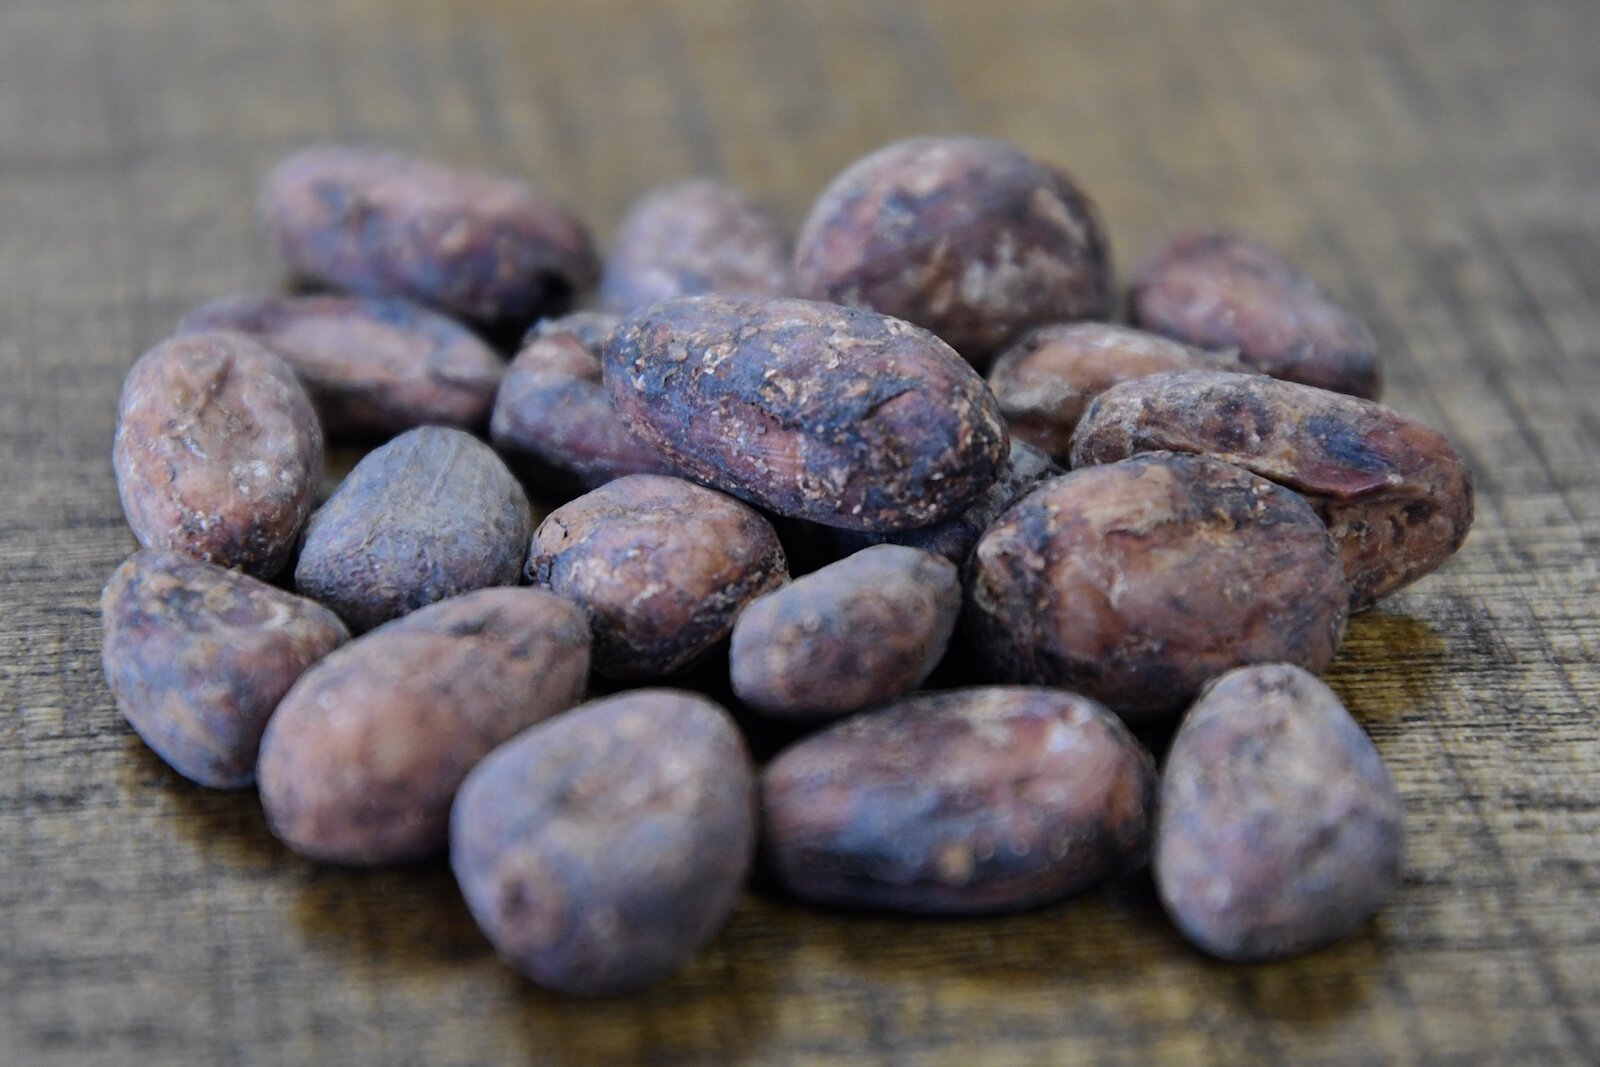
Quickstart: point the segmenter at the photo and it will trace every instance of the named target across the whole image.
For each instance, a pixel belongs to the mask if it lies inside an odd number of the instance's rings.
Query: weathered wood
[[[0,1061],[9,1064],[704,1064],[1593,1063],[1600,1059],[1600,482],[1600,76],[1593,0],[1271,0],[828,2],[436,0],[9,0],[0,10],[0,569],[9,602],[0,615]],[[926,923],[821,912],[753,893],[709,953],[668,984],[620,1003],[573,1002],[540,993],[492,959],[442,866],[369,873],[314,868],[275,845],[251,796],[206,793],[177,779],[118,720],[99,674],[98,589],[133,543],[118,514],[108,455],[115,400],[124,369],[190,307],[219,294],[274,287],[280,270],[253,225],[254,182],[268,163],[309,139],[354,138],[520,172],[609,233],[627,203],[653,183],[708,171],[744,185],[793,223],[839,166],[894,136],[961,130],[1009,137],[1069,168],[1103,203],[1121,272],[1169,229],[1218,220],[1257,232],[1373,323],[1387,361],[1389,401],[1441,427],[1460,445],[1479,478],[1479,521],[1464,551],[1443,570],[1356,622],[1329,679],[1388,759],[1407,805],[1412,844],[1399,898],[1357,939],[1297,961],[1249,968],[1207,962],[1170,931],[1144,878],[1017,918]]]

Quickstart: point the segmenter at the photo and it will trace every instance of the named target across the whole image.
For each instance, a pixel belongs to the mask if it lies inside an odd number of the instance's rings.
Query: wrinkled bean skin
[[[390,152],[350,146],[329,145],[306,148],[286,158],[267,176],[262,193],[262,215],[282,254],[298,275],[358,295],[404,297],[494,330],[523,326],[548,314],[559,314],[598,278],[598,261],[587,233],[576,219],[518,181]]]
[[[786,892],[815,903],[915,913],[975,914],[1014,911],[1045,904],[1144,864],[1157,786],[1153,760],[1118,719],[1093,701],[1062,691],[1020,687],[985,687],[922,695],[847,720],[793,746],[768,765],[762,779],[763,859]]]
[[[1030,328],[1051,323],[1107,317],[1112,305],[1109,245],[1096,206],[1067,176],[1003,141],[973,137],[929,137],[895,142],[859,160],[836,178],[818,199],[797,240],[794,275],[799,296],[872,309],[931,330],[974,364],[983,365]]]
[[[961,583],[957,567],[941,556],[896,545],[872,546],[751,601],[739,616],[732,632],[730,663],[733,688],[741,702],[770,715],[807,721],[826,721],[906,695],[927,679],[947,647],[961,607]]]
[[[105,676],[119,711],[150,748],[183,777],[210,788],[237,789],[253,784],[261,734],[280,699],[302,672],[349,638],[345,625],[329,610],[247,576],[173,552],[144,550],[127,559],[113,574],[100,599],[104,631],[102,654]]]
[[[1008,422],[1013,439],[1022,439],[1064,465],[1069,459],[1071,434],[1091,399],[1119,382],[1170,370],[1197,368],[1242,370],[1241,364],[1230,354],[1206,352],[1156,335],[1111,324],[1086,322],[1041,327],[996,359],[987,379]]]
[[[893,543],[933,552],[959,565],[964,564],[983,533],[1002,512],[1041,480],[1064,472],[1053,460],[1035,447],[1014,437],[1010,441],[1008,462],[997,479],[967,508],[953,517],[930,526],[887,533],[870,533],[830,529],[830,541],[838,552],[847,554],[872,544]]]
[[[1130,288],[1129,313],[1135,326],[1202,348],[1236,351],[1242,362],[1271,376],[1374,400],[1382,390],[1376,340],[1367,325],[1336,303],[1271,249],[1251,239],[1225,231],[1198,231],[1178,235],[1161,248],[1138,272]]]
[[[290,558],[298,534],[311,511],[324,453],[323,434],[310,400],[288,366],[278,356],[245,336],[225,333],[203,333],[168,339],[136,361],[123,384],[113,447],[113,464],[124,514],[140,544],[146,548],[169,549],[266,579],[276,575]]]
[[[1111,389],[1094,403],[1074,439],[1073,466],[1117,461],[1141,451],[1162,450],[1211,455],[1298,491],[1319,512],[1334,537],[1351,589],[1351,611],[1359,611],[1436,569],[1462,545],[1473,521],[1474,495],[1470,470],[1446,438],[1417,420],[1375,402],[1269,378],[1212,372],[1181,372],[1143,379]]]
[[[534,534],[528,565],[529,580],[575,602],[588,613],[594,632],[594,666],[602,673],[621,682],[664,677],[687,668],[729,635],[737,612],[749,601],[788,580],[786,557],[771,525],[751,508],[716,491],[675,478],[656,475],[630,475],[611,482],[552,511]]]
[[[997,404],[979,376],[940,340],[914,326],[870,312],[805,301],[699,297],[666,301],[623,321],[604,351],[604,376],[614,407],[629,429],[684,474],[781,514],[847,529],[883,531],[931,525],[959,513],[993,483],[1004,463],[1009,440]]]
[[[261,747],[259,771],[260,796],[272,831],[296,853],[324,862],[369,865],[407,861],[444,849],[451,801],[464,776],[496,745],[574,704],[583,694],[589,663],[589,631],[582,613],[568,602],[537,589],[487,589],[430,605],[354,640],[306,672],[285,697],[269,723]]]
[[[404,433],[363,458],[309,521],[294,576],[297,590],[334,609],[357,633],[434,602],[480,588],[517,584],[531,527],[531,508],[522,487],[491,449],[462,430],[429,426]]]
[[[490,431],[494,444],[532,486],[556,496],[586,491],[623,475],[638,473],[670,473],[658,455],[634,438],[615,413],[603,385],[600,352],[619,320],[614,316],[590,312],[581,312],[541,323],[529,332],[519,353],[510,365],[495,401]]]
[[[1296,494],[1239,468],[1205,457],[1150,453],[1117,464],[1085,468],[1043,483],[1006,512],[981,539],[970,564],[968,624],[987,665],[1003,680],[1061,686],[1097,699],[1136,725],[1167,720],[1189,702],[1205,682],[1233,667],[1256,662],[1295,662],[1320,673],[1330,662],[1346,629],[1348,591],[1333,542],[1310,506]]]
[[[719,706],[691,692],[642,689],[590,703],[508,741],[483,761],[462,786],[451,816],[451,864],[470,911],[497,952],[521,973],[548,988],[580,996],[613,996],[637,990],[665,978],[702,949],[728,921],[749,870],[756,838],[756,786],[750,761],[735,725]]]
[[[621,224],[600,285],[598,303],[602,310],[623,315],[673,297],[715,294],[776,298],[787,292],[789,251],[786,239],[773,220],[737,189],[714,179],[695,179],[657,188],[636,202]]]
[[[1153,863],[1156,883],[1166,909],[1185,936],[1208,953],[1229,960],[1260,960],[1303,953],[1351,933],[1378,911],[1398,887],[1404,862],[1404,809],[1397,790],[1375,747],[1328,687],[1301,669],[1286,664],[1242,668],[1220,677],[1185,716],[1165,762]]]
[[[328,436],[349,439],[381,439],[424,424],[450,425],[471,430],[484,426],[504,369],[503,361],[473,333],[443,316],[402,300],[327,296],[235,296],[216,300],[192,311],[179,324],[178,333],[225,330],[248,334],[284,359],[308,391]]]

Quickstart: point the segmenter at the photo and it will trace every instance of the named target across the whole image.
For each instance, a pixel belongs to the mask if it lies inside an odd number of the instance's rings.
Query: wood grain
[[[1600,472],[1600,70],[1594,0],[1198,0],[1030,2],[523,0],[7,0],[0,14],[0,568],[9,597],[0,619],[0,1062],[8,1064],[1075,1064],[1594,1063],[1600,1060]],[[1164,231],[1211,220],[1242,225],[1277,245],[1374,324],[1388,362],[1391,401],[1446,430],[1470,458],[1480,485],[1479,525],[1446,570],[1356,622],[1330,680],[1373,734],[1406,797],[1412,845],[1400,898],[1359,938],[1296,962],[1243,968],[1208,962],[1177,940],[1141,878],[1026,917],[931,923],[824,913],[752,893],[714,949],[667,985],[620,1003],[573,1002],[540,993],[493,961],[441,866],[357,874],[294,861],[268,837],[253,798],[191,789],[144,750],[115,714],[98,672],[98,589],[132,544],[118,513],[108,457],[114,400],[125,368],[195,303],[280,281],[251,213],[262,168],[308,139],[358,138],[526,174],[609,233],[628,201],[656,182],[709,171],[759,192],[791,223],[840,165],[899,134],[960,130],[1007,136],[1069,167],[1103,203],[1123,270]]]

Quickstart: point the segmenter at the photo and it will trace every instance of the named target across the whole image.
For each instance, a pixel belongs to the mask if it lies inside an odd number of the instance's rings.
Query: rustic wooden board
[[[702,1064],[1594,1063],[1600,1060],[1600,596],[1600,418],[1600,23],[1593,0],[1160,0],[754,3],[489,0],[8,0],[0,6],[0,567],[7,596],[0,632],[0,1064]],[[673,982],[621,1003],[578,1003],[541,994],[493,962],[440,866],[359,874],[292,860],[268,837],[253,798],[190,789],[141,748],[115,715],[98,673],[97,590],[132,543],[120,520],[107,457],[121,372],[188,307],[219,293],[275,285],[278,270],[252,227],[253,184],[266,163],[309,138],[365,138],[528,174],[609,232],[625,203],[657,180],[714,171],[761,192],[792,222],[835,169],[869,148],[905,133],[964,130],[1006,135],[1072,168],[1103,203],[1124,266],[1163,230],[1213,218],[1246,226],[1278,244],[1372,321],[1389,359],[1391,401],[1443,427],[1470,457],[1480,484],[1478,527],[1450,567],[1356,624],[1330,679],[1374,735],[1406,795],[1412,838],[1404,889],[1362,936],[1306,959],[1265,967],[1220,966],[1187,949],[1165,925],[1146,881],[1135,880],[1032,915],[985,922],[911,922],[824,913],[752,895],[714,948]]]

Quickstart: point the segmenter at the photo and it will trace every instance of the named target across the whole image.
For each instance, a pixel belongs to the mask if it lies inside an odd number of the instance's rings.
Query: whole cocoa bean
[[[712,296],[665,301],[624,320],[604,350],[604,379],[622,422],[681,472],[779,513],[847,529],[894,530],[934,524],[965,509],[995,480],[1006,456],[1007,436],[996,402],[978,375],[941,341],[921,329],[871,312],[797,300],[766,301]]]
[[[987,379],[1009,424],[1013,439],[1023,439],[1063,464],[1068,460],[1072,432],[1091,398],[1120,382],[1170,370],[1194,368],[1241,370],[1242,366],[1233,354],[1205,352],[1150,333],[1109,324],[1086,322],[1040,327],[995,360]]]
[[[304,670],[348,639],[347,629],[331,611],[242,574],[173,552],[145,550],[134,554],[115,571],[101,596],[104,674],[119,711],[149,747],[181,775],[201,785],[221,789],[243,788],[253,783],[260,737],[281,697]]]
[[[1211,230],[1180,234],[1157,251],[1136,275],[1129,292],[1130,317],[1136,326],[1203,348],[1236,351],[1243,362],[1272,376],[1375,400],[1382,389],[1376,341],[1368,327],[1350,312],[1332,302],[1317,286],[1265,245],[1232,232]]]
[[[1375,402],[1271,378],[1202,371],[1166,373],[1115,387],[1093,403],[1073,441],[1074,466],[1115,461],[1145,450],[1164,450],[1211,455],[1296,490],[1309,500],[1333,533],[1351,589],[1351,611],[1361,610],[1437,568],[1462,545],[1473,520],[1474,500],[1470,470],[1443,435],[1412,418]]]
[[[828,186],[812,209],[797,241],[793,276],[800,296],[873,309],[933,331],[970,361],[982,365],[1033,326],[1108,316],[1112,306],[1109,245],[1095,205],[1067,176],[1004,141],[974,137],[924,137],[892,143],[851,165]]]
[[[314,409],[289,367],[265,347],[239,334],[203,333],[165,340],[141,357],[129,372],[122,389],[113,448],[113,464],[123,511],[143,547],[173,550],[262,577],[271,577],[284,567],[310,511],[323,460],[323,436]]]
[[[236,296],[216,300],[189,313],[179,324],[178,333],[225,330],[247,334],[284,358],[305,387],[329,436],[348,438],[384,438],[427,423],[474,429],[484,426],[505,366],[501,359],[469,330],[442,316],[402,300],[312,296],[304,297]]]
[[[599,266],[588,235],[576,219],[520,182],[400,154],[350,146],[331,145],[306,148],[286,158],[266,177],[261,208],[271,234],[292,268],[307,279],[367,296],[398,296],[426,304],[494,330],[523,326],[542,316],[560,313],[596,280]]]
[[[536,589],[485,589],[425,607],[353,641],[306,672],[284,698],[269,723],[261,747],[259,769],[261,799],[272,831],[297,853],[317,860],[353,864],[378,864],[419,858],[444,848],[451,800],[465,775],[492,748],[530,726],[571,706],[581,697],[588,674],[589,631],[582,613],[566,601]]]
[[[718,492],[672,477],[632,474],[609,483],[552,511],[534,534],[527,572],[532,581],[578,603],[589,615],[594,631],[594,665],[599,672],[623,681],[663,677],[686,668],[729,635],[737,613],[749,600],[784,583],[788,577],[784,553],[772,526],[753,509]]]
[[[531,485],[550,494],[566,496],[591,489],[623,475],[635,473],[668,473],[659,456],[634,438],[615,413],[602,381],[600,352],[619,320],[614,316],[581,311],[559,319],[543,321],[530,331],[519,353],[509,366],[495,401],[490,431],[495,445]]]
[[[1282,664],[1240,668],[1217,679],[1184,718],[1166,758],[1153,863],[1156,883],[1166,909],[1185,936],[1208,953],[1230,960],[1257,960],[1301,953],[1348,934],[1375,914],[1398,887],[1404,852],[1403,805],[1375,747],[1328,687],[1298,667]]]
[[[973,635],[990,669],[1005,680],[1060,685],[1100,700],[1132,723],[1159,721],[1183,708],[1207,680],[1244,663],[1287,661],[1320,671],[1330,663],[1346,628],[1348,592],[1333,542],[1308,503],[1292,492],[1234,466],[1204,457],[1151,453],[1116,464],[1085,468],[1045,482],[1007,511],[979,541],[970,567],[969,618]]]
[[[695,179],[657,188],[638,200],[623,221],[604,269],[598,297],[602,310],[625,314],[673,297],[718,294],[760,297],[783,296],[788,284],[788,250],[785,238],[773,220],[740,191],[715,179]]]
[[[615,995],[642,988],[667,976],[700,950],[728,920],[749,870],[756,832],[756,792],[752,768],[738,731],[722,708],[695,694],[660,689],[635,691],[591,703],[525,732],[497,749],[474,770],[460,790],[451,817],[451,865],[471,912],[494,947],[516,969],[545,987],[579,995]]]
[[[934,669],[948,644],[962,603],[958,568],[941,556],[893,544],[870,547],[751,601],[739,616],[732,631],[730,662],[732,685],[740,701],[768,714],[807,721],[824,721],[903,696],[921,684]]]
[[[1067,692],[1023,687],[986,687],[922,695],[847,720],[795,745],[769,764],[762,778],[763,848],[766,861],[784,890],[815,903],[921,913],[992,913],[1038,906],[1144,864],[1156,785],[1153,761],[1118,719],[1094,702]]]
[[[967,509],[935,525],[885,533],[829,529],[830,541],[838,553],[848,554],[873,544],[894,543],[939,554],[960,566],[966,562],[982,534],[1003,511],[1041,480],[1064,473],[1051,458],[1030,444],[1014,437],[1010,440],[1008,461],[997,479]]]
[[[364,457],[308,522],[295,573],[296,589],[334,609],[356,631],[365,630],[433,602],[483,587],[517,584],[531,525],[531,509],[523,489],[490,448],[461,430],[429,426],[406,432]]]

